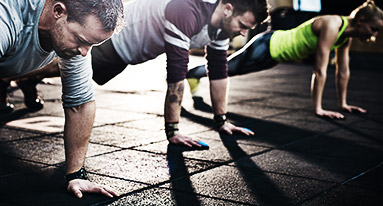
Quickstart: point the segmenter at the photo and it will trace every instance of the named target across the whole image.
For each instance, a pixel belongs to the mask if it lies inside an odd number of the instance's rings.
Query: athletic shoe
[[[192,96],[202,96],[199,93],[199,89],[200,79],[192,78],[188,78],[187,80],[189,85]]]
[[[10,84],[9,82],[4,81],[0,79],[0,114],[6,114],[12,112],[14,109],[14,105],[7,102],[7,90]]]
[[[9,103],[1,103],[0,106],[0,115],[10,113],[14,110],[14,105]]]
[[[30,109],[35,110],[40,110],[43,108],[44,104],[44,102],[38,95],[36,87],[37,85],[40,81],[35,79],[28,79],[24,80],[16,81],[16,83],[23,93],[24,95],[24,102],[26,106]]]

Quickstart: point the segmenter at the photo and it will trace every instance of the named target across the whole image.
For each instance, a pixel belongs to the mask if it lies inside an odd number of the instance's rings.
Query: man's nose
[[[240,32],[241,37],[242,36],[246,36],[248,31],[248,29],[242,29]]]
[[[89,51],[91,47],[92,46],[82,46],[78,48],[78,50],[82,56],[86,56]]]

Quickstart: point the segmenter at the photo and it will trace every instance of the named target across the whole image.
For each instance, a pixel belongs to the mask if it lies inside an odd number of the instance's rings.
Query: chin
[[[61,53],[62,54],[57,53],[57,54],[60,58],[67,59],[67,60],[73,58],[71,57],[75,57],[73,55],[69,56],[70,55],[66,55]]]
[[[77,55],[72,53],[68,54],[65,52],[56,52],[57,55],[61,58],[66,59],[70,59],[76,56]]]

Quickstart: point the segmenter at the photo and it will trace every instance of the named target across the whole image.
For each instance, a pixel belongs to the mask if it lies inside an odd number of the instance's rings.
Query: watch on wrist
[[[169,139],[178,134],[179,134],[178,122],[173,122],[175,123],[165,123],[165,131],[167,138],[168,139]]]
[[[220,129],[221,126],[224,125],[227,120],[226,114],[221,114],[219,115],[214,115],[214,122],[216,129]]]
[[[67,182],[68,182],[74,179],[80,179],[87,180],[88,178],[87,173],[84,167],[82,167],[79,171],[72,173],[66,175],[65,178]]]

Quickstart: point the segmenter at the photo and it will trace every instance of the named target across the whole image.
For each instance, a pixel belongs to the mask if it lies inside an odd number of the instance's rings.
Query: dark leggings
[[[98,46],[94,46],[91,51],[92,57],[93,80],[99,85],[103,85],[123,71],[127,66],[127,65],[120,57],[115,50],[110,38],[102,44]]]
[[[272,59],[270,55],[269,47],[270,39],[274,31],[268,31],[259,34],[255,36],[242,48],[230,56],[228,58],[228,75],[231,76],[240,75],[263,70],[271,68],[279,63]],[[205,65],[201,65],[194,68],[190,70],[187,74],[187,78],[194,78],[199,79],[207,76],[207,71]]]

